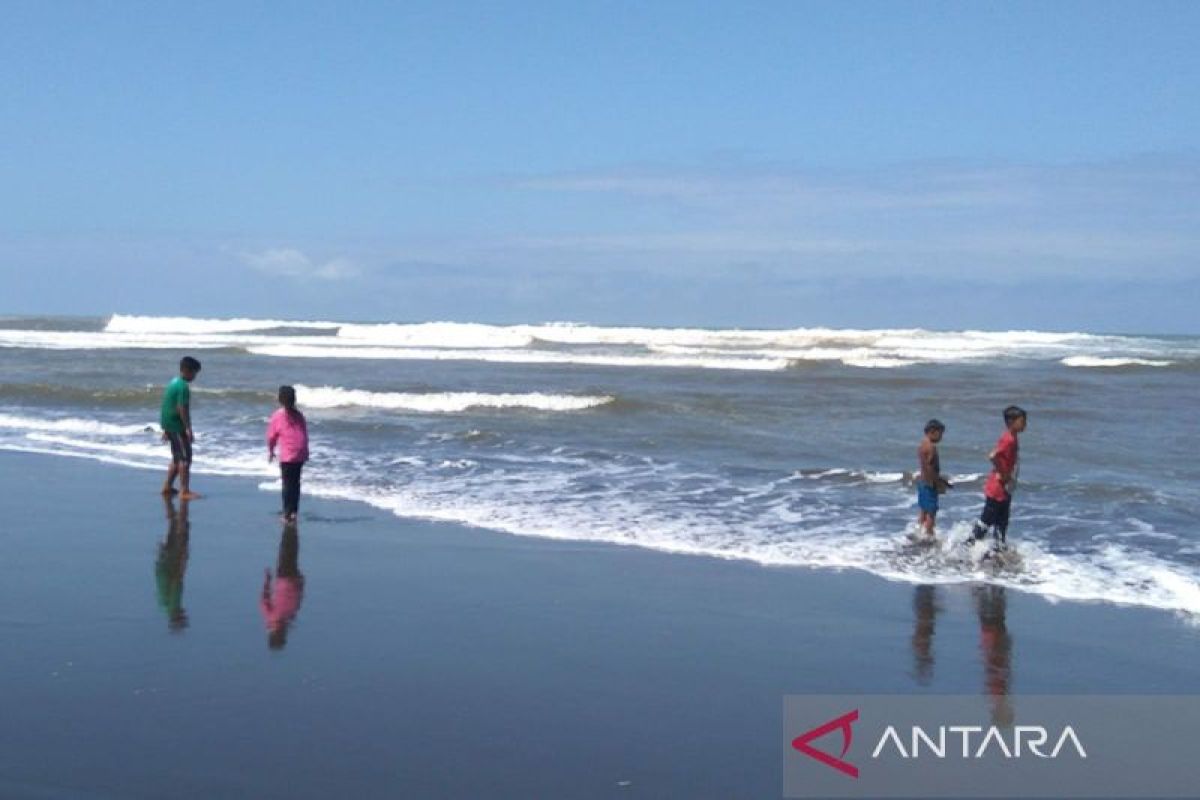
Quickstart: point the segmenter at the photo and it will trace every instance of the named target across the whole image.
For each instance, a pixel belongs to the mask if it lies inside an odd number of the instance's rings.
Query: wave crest
[[[4,413],[0,413],[0,428],[21,430],[87,434],[111,436],[128,436],[142,434],[148,430],[157,432],[157,425],[153,423],[117,425],[94,420],[68,417],[53,419],[36,418]]]
[[[513,409],[526,409],[542,411],[579,411],[606,405],[616,400],[611,396],[586,396],[533,393],[510,393],[492,394],[472,392],[414,393],[392,392],[377,392],[328,386],[316,387],[297,385],[298,402],[302,407],[324,409],[355,407],[428,413],[455,413],[474,408]]]
[[[1114,368],[1134,366],[1163,367],[1171,366],[1173,362],[1166,360],[1135,358],[1084,356],[1074,356],[1063,358],[1060,362],[1066,366],[1081,368]]]
[[[370,323],[142,316],[115,314],[100,329],[37,325],[32,329],[0,328],[0,347],[28,349],[203,349],[234,348],[258,355],[280,357],[490,361],[498,363],[545,364],[655,368],[670,367],[735,370],[785,370],[793,366],[822,362],[875,370],[926,364],[1039,361],[1086,368],[1157,367],[1187,366],[1200,363],[1200,340],[1195,337],[1162,337],[1103,335],[1073,332],[894,329],[723,329],[616,326],[611,327],[565,322],[507,325],[465,322]]]
[[[428,323],[404,324],[343,325],[338,329],[337,338],[346,342],[403,347],[461,348],[468,349],[519,348],[530,346],[533,342],[533,337],[517,328],[471,323],[430,322]]]
[[[268,320],[238,318],[232,319],[215,319],[180,317],[160,317],[113,314],[105,326],[104,331],[109,333],[156,334],[201,334],[242,333],[287,328],[301,328],[317,330],[335,330],[342,327],[341,323]]]

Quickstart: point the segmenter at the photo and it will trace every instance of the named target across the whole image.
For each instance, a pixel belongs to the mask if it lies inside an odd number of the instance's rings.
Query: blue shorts
[[[932,514],[936,514],[939,509],[939,498],[935,487],[928,484],[922,481],[917,481],[917,504],[922,511]]]

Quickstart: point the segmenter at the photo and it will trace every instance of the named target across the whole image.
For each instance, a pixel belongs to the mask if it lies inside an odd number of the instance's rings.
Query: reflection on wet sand
[[[914,626],[911,642],[913,661],[913,672],[916,682],[923,687],[932,681],[935,659],[933,648],[933,640],[935,632],[936,615],[940,609],[936,587],[931,585],[920,585],[915,587],[913,599]]]
[[[998,725],[1011,725],[1015,717],[1010,698],[1013,673],[1012,664],[1012,650],[1013,640],[1006,623],[1006,589],[1001,586],[982,584],[971,588],[980,631],[980,653],[983,669],[983,691],[990,703],[992,723]],[[911,646],[914,679],[919,685],[926,686],[933,681],[935,661],[934,640],[937,616],[942,610],[937,587],[930,585],[915,586],[913,597],[913,628]]]
[[[190,527],[188,517],[190,504],[184,499],[176,511],[174,498],[164,496],[164,505],[168,524],[166,536],[159,546],[155,566],[156,587],[159,606],[167,616],[168,629],[173,632],[182,632],[189,624],[187,613],[182,605],[184,578],[188,560]]]
[[[1015,715],[1009,699],[1012,679],[1012,638],[1006,627],[1006,596],[1004,587],[987,584],[975,587],[974,593],[980,628],[980,647],[984,670],[984,689],[990,700],[993,725],[1011,725]]]
[[[303,598],[305,579],[298,566],[299,542],[297,523],[291,522],[284,527],[281,537],[274,581],[269,568],[264,570],[264,580],[260,602],[260,607],[268,633],[268,647],[273,650],[281,650],[286,644],[290,627],[294,621]]]

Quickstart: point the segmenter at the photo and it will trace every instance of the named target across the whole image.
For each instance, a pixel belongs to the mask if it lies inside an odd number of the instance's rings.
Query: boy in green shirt
[[[200,496],[190,491],[190,467],[192,460],[192,444],[194,439],[190,413],[190,384],[201,370],[200,361],[186,355],[179,364],[180,374],[169,383],[164,390],[159,421],[163,431],[163,440],[170,443],[172,459],[162,491],[164,495],[175,494],[174,481],[179,475],[181,490],[180,499],[192,499]]]

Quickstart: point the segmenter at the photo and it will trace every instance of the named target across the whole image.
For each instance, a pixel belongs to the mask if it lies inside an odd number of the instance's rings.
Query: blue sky
[[[912,326],[1196,332],[1193,298],[1200,286],[1200,5],[1192,3],[583,3],[227,4],[223,3],[5,3],[0,19],[0,313],[143,313],[423,320],[432,319],[765,326]]]

